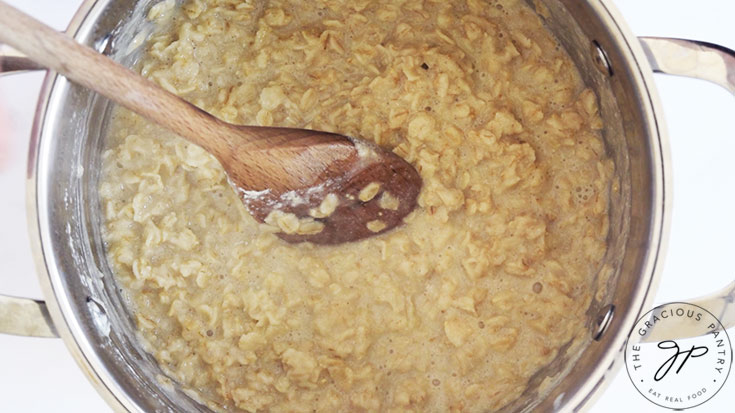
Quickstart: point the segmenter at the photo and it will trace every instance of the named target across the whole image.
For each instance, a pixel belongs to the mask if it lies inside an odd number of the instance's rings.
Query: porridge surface
[[[595,94],[583,86],[576,68],[533,11],[519,1],[360,0],[268,1],[189,0],[179,9],[169,0],[155,6],[148,17],[157,24],[138,68],[147,77],[227,122],[312,128],[361,137],[390,148],[418,168],[424,182],[418,207],[398,229],[360,242],[330,247],[287,244],[276,237],[272,227],[254,222],[232,190],[218,162],[206,152],[124,110],[116,110],[104,155],[100,191],[105,217],[105,239],[113,272],[128,298],[143,339],[163,369],[214,409],[255,411],[481,411],[497,409],[519,397],[533,373],[554,359],[560,347],[584,332],[585,311],[591,301],[592,281],[606,249],[608,191],[614,165],[605,157]]]

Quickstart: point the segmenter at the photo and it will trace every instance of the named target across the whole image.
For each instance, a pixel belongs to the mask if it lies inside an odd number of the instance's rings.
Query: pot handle
[[[680,39],[652,37],[639,37],[640,42],[648,60],[654,72],[694,78],[709,81],[719,85],[728,90],[735,96],[735,51],[719,45],[699,41]],[[725,330],[735,326],[735,280],[721,290],[709,295],[685,301],[704,308],[718,318]],[[670,332],[678,338],[684,338],[697,336],[704,332],[690,331],[685,332]],[[668,336],[667,332],[661,330],[661,336],[654,334],[652,329],[652,334],[646,341],[662,339],[663,335]]]
[[[39,337],[59,337],[44,301],[0,295],[0,333]],[[42,68],[5,44],[0,44],[0,75],[9,74],[41,69]]]
[[[11,74],[35,70],[42,70],[42,67],[29,59],[19,52],[7,45],[0,43],[0,76],[8,74]]]
[[[717,84],[728,90],[735,95],[735,51],[719,45],[698,41],[681,39],[652,37],[640,37],[639,39],[648,60],[654,72],[694,78],[709,81]]]
[[[57,338],[58,334],[54,326],[44,301],[0,295],[0,333],[36,337],[50,337]]]

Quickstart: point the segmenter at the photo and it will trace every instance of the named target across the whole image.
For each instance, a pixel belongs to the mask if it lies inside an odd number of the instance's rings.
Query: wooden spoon
[[[204,148],[219,160],[232,184],[241,194],[244,203],[254,217],[277,227],[281,238],[291,242],[308,241],[321,244],[333,244],[357,240],[387,231],[401,223],[404,217],[414,209],[422,181],[413,167],[398,156],[374,145],[338,134],[309,130],[272,127],[238,126],[221,121],[108,58],[62,34],[0,1],[0,41],[15,47],[37,63],[61,73],[74,82],[95,91]]]

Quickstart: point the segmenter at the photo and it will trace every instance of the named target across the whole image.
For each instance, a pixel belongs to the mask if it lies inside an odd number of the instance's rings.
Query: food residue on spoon
[[[225,1],[165,2],[167,18],[148,41],[138,68],[149,78],[229,123],[317,129],[362,137],[408,160],[424,180],[417,207],[395,231],[381,231],[381,222],[402,206],[400,193],[366,183],[346,194],[322,188],[319,193],[288,193],[262,225],[252,218],[228,183],[220,164],[209,154],[126,111],[117,109],[109,129],[101,174],[100,198],[104,213],[104,239],[114,278],[130,299],[130,311],[153,356],[165,373],[215,411],[496,411],[522,395],[532,377],[553,361],[573,338],[588,334],[586,314],[608,237],[608,193],[614,166],[605,154],[596,95],[584,85],[570,58],[523,1],[315,0]],[[361,228],[375,235],[362,241],[326,247],[282,242],[278,234],[319,231],[319,224],[340,209],[370,205],[380,208]],[[366,163],[376,154],[373,144],[355,144]],[[314,198],[301,217],[288,210]]]

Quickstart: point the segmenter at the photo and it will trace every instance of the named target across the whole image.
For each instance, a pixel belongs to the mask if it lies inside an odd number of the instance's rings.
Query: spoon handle
[[[78,44],[71,38],[54,30],[46,25],[0,0],[0,42],[6,43],[24,53],[32,60],[65,76],[71,80],[98,93],[201,146],[219,158],[227,157],[232,150],[231,143],[233,138],[242,139],[254,139],[231,125],[221,121],[130,70],[88,47]]]

